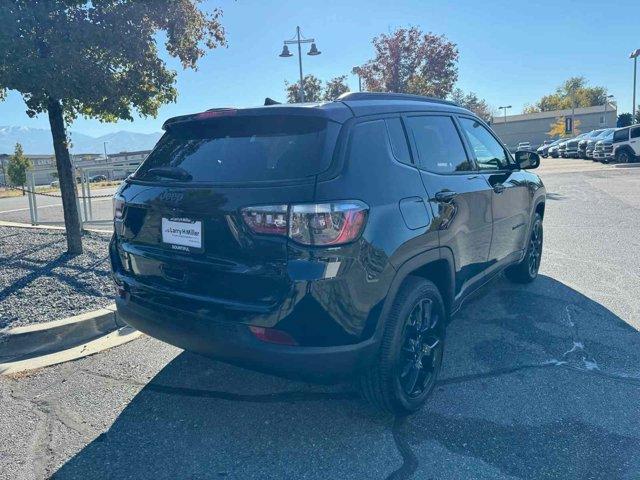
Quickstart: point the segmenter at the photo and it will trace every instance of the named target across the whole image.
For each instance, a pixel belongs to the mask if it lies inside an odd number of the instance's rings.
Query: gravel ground
[[[85,252],[79,256],[66,256],[66,240],[64,234],[50,231],[0,227],[0,328],[11,327],[59,319],[103,307],[113,302],[113,290],[109,274],[109,264],[107,256],[109,235],[85,234],[83,243]]]

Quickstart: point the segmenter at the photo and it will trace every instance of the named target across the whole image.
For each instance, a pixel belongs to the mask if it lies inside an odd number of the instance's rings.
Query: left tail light
[[[122,196],[116,195],[113,198],[113,214],[114,220],[121,220],[123,216],[125,203],[125,199]]]
[[[296,242],[301,244],[315,246],[333,246],[348,243],[358,238],[364,228],[369,207],[361,201],[342,201],[329,203],[281,205],[249,207],[242,209],[242,216],[246,225],[256,234],[287,236]]]

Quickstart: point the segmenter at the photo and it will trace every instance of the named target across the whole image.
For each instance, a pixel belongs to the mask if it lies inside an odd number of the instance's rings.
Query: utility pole
[[[362,86],[361,71],[360,67],[356,66],[352,68],[352,74],[353,74],[357,75],[358,79],[359,92],[362,92]]]
[[[612,95],[606,95],[605,98],[604,118],[605,124],[605,128],[609,127],[608,126],[607,111],[608,107],[609,99],[615,97]]]
[[[507,109],[509,109],[513,107],[510,105],[506,106],[502,106],[498,107],[499,110],[503,110],[504,114],[504,121],[505,125],[507,123],[506,119],[507,113]]]
[[[629,58],[632,58],[634,61],[633,85],[633,90],[632,119],[632,123],[635,123],[636,119],[636,89],[637,67],[637,59],[640,54],[640,49],[637,49],[631,53]]]

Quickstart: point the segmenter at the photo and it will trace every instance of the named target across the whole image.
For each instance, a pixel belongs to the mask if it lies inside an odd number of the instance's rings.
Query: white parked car
[[[640,125],[634,125],[629,127],[621,128],[615,131],[613,135],[613,155],[615,158],[616,162],[625,163],[629,163],[637,161],[640,159]]]
[[[531,143],[529,142],[520,142],[517,147],[517,149],[518,151],[523,150],[531,150]]]

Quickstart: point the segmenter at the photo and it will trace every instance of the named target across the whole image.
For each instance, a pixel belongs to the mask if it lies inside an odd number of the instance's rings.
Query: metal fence
[[[82,228],[111,229],[113,222],[111,200],[116,187],[105,187],[112,191],[105,193],[97,193],[91,180],[96,172],[102,173],[106,170],[104,164],[95,166],[85,167],[75,166],[76,177],[77,207]],[[34,170],[27,173],[27,185],[23,188],[11,187],[26,192],[28,202],[29,220],[32,225],[64,225],[64,221],[61,204],[50,204],[42,205],[41,200],[46,197],[51,198],[62,198],[58,192],[52,193],[36,189],[35,174]],[[110,170],[130,173],[139,167],[140,161],[109,164]],[[60,209],[44,216],[39,210],[53,208],[60,207]],[[55,168],[50,170],[55,173]],[[42,169],[38,172],[42,173]]]

